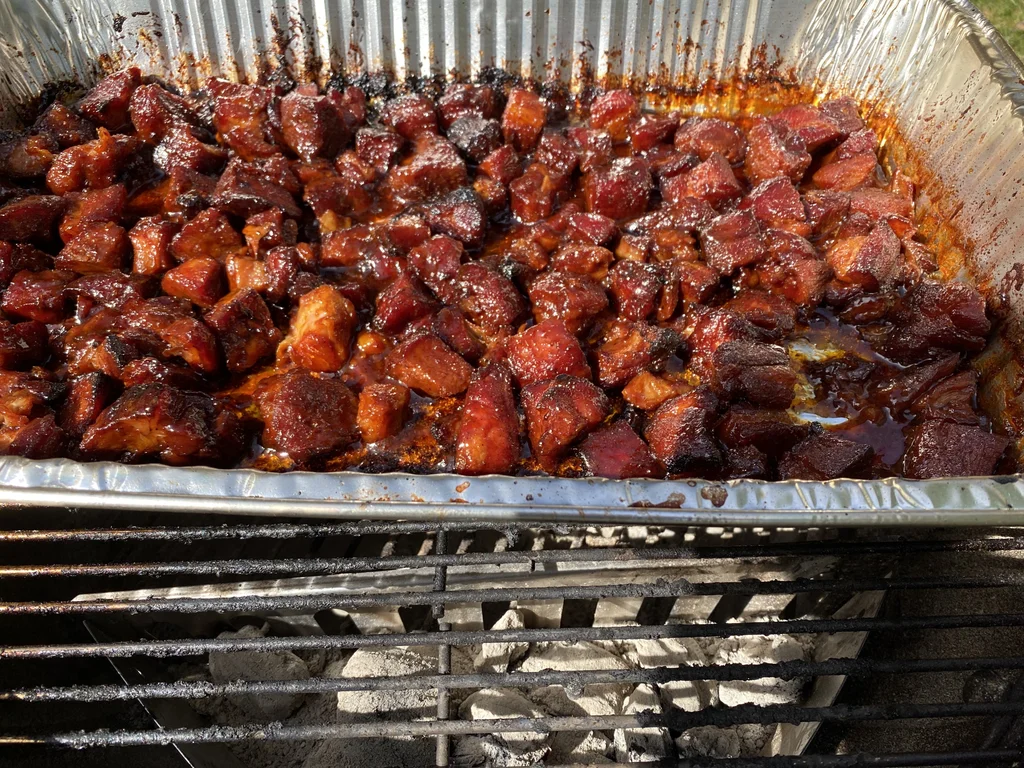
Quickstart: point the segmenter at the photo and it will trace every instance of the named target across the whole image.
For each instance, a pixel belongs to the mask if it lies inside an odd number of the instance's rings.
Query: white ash
[[[674,741],[680,757],[751,757],[760,755],[764,747],[774,732],[776,726],[755,724],[743,724],[735,726],[727,727],[706,726],[687,730]]]
[[[562,731],[552,734],[549,741],[550,749],[548,760],[549,764],[572,765],[615,764],[613,743],[603,733],[594,731],[584,732]]]
[[[461,739],[456,752],[459,757],[458,765],[486,766],[490,768],[506,768],[535,765],[548,751],[546,734],[527,731],[500,732],[475,739]],[[483,689],[472,694],[465,699],[459,709],[460,718],[464,720],[492,720],[545,717],[546,712],[514,689]]]
[[[525,655],[529,648],[529,643],[505,642],[507,643],[488,643],[482,644],[474,662],[475,668],[479,671],[503,673],[507,672],[510,665],[516,662]],[[522,611],[515,609],[510,609],[499,618],[492,627],[492,631],[512,630],[525,628],[525,618]]]
[[[808,654],[804,645],[794,637],[785,635],[769,636],[741,636],[728,638],[719,645],[716,661],[723,663],[755,664],[794,661],[806,658]],[[724,681],[718,684],[718,698],[724,706],[736,706],[747,704],[765,705],[793,703],[798,700],[805,681],[801,679],[784,680],[779,678],[761,678],[756,680]]]
[[[561,643],[538,643],[518,667],[520,672],[539,672],[548,671],[571,672],[601,670],[627,670],[631,666],[620,656],[595,643],[580,642],[575,644]],[[601,715],[616,714],[619,710],[623,700],[633,688],[632,684],[601,683],[578,686],[564,686],[564,692],[566,697],[581,708],[584,714]],[[558,699],[549,693],[551,700],[549,706],[553,706]],[[563,686],[552,686],[559,689]]]
[[[616,760],[621,763],[636,763],[659,762],[668,756],[669,733],[667,729],[658,727],[644,727],[628,729],[615,729],[614,734],[614,744]],[[652,686],[640,683],[624,701],[621,714],[626,715],[636,715],[645,713],[662,714],[662,707],[658,694]]]

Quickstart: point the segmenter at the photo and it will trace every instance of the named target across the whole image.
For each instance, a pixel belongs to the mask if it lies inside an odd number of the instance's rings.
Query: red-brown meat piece
[[[459,297],[459,307],[474,324],[493,331],[498,331],[511,328],[524,316],[525,304],[522,296],[511,281],[500,274],[478,263],[469,263],[461,266],[456,275],[456,284]]]
[[[227,368],[232,371],[247,371],[273,352],[281,338],[281,333],[276,327],[265,303],[258,293],[250,289],[243,289],[229,294],[219,301],[205,316],[205,321],[216,333],[225,357]]]
[[[903,459],[903,475],[909,478],[922,479],[942,477],[966,477],[991,475],[1010,442],[1007,437],[990,433],[979,427],[944,421],[928,421],[907,430],[906,450]]]
[[[349,358],[349,349],[357,322],[355,306],[335,286],[323,285],[312,290],[302,296],[292,322],[290,332],[281,345],[295,364],[313,371],[330,372],[339,370]]]
[[[355,396],[340,380],[317,376],[300,369],[272,376],[262,382],[256,390],[255,397],[264,425],[262,441],[265,446],[288,456],[299,464],[343,450],[359,436],[356,420],[358,404]]]
[[[44,323],[57,323],[65,317],[66,307],[65,287],[75,276],[69,271],[48,271],[32,272],[24,270],[15,274],[3,295],[2,308],[6,314]]]
[[[429,333],[408,340],[400,344],[389,353],[386,360],[386,369],[390,375],[414,390],[429,397],[446,397],[459,394],[466,389],[473,369],[469,364],[436,336]]]
[[[722,156],[731,164],[742,163],[747,153],[747,142],[742,132],[733,124],[717,118],[690,118],[682,123],[675,135],[675,148],[685,153],[694,154],[705,160],[717,153]]]
[[[569,273],[547,272],[530,283],[529,290],[529,297],[533,305],[533,313],[538,322],[551,318],[561,319],[572,334],[578,334],[590,326],[596,316],[607,308],[609,304],[607,293],[597,282],[588,277]]]
[[[614,324],[606,334],[606,338],[594,352],[594,357],[597,379],[603,387],[612,388],[622,387],[643,370],[659,367],[680,345],[680,338],[674,331],[641,323],[622,323]]]
[[[589,435],[580,445],[579,452],[589,473],[598,477],[617,479],[660,476],[664,471],[653,456],[647,445],[625,421],[618,421],[611,425],[600,428]]]
[[[763,227],[784,230],[805,238],[811,234],[811,226],[808,222],[805,207],[798,191],[787,178],[776,178],[764,182],[756,187],[738,204],[740,209],[750,209]]]
[[[446,303],[451,304],[458,300],[458,291],[455,284],[455,279],[460,267],[464,250],[461,243],[449,237],[438,235],[409,251],[408,260],[412,272],[430,288],[439,299]]]
[[[59,232],[62,240],[66,243],[83,232],[91,225],[105,223],[118,224],[123,216],[127,200],[127,195],[124,185],[117,184],[103,189],[84,192],[70,196],[70,204],[59,226]]]
[[[66,208],[66,202],[63,198],[53,195],[30,195],[0,207],[0,240],[11,241],[45,241],[51,238],[58,220]]]
[[[663,274],[656,266],[634,261],[619,261],[611,269],[608,276],[607,284],[613,299],[614,306],[620,318],[630,320],[644,320],[654,313],[664,282]]]
[[[62,428],[58,425],[54,414],[50,413],[34,419],[24,426],[20,428],[7,449],[8,455],[15,455],[31,459],[49,459],[59,457],[65,452],[68,441],[68,437]]]
[[[963,371],[927,388],[927,389],[910,407],[911,412],[923,421],[939,420],[953,422],[966,425],[977,425],[981,422],[976,408],[978,377],[974,371]]]
[[[466,166],[455,146],[446,139],[426,132],[416,140],[413,153],[407,160],[389,170],[383,183],[385,191],[401,202],[419,202],[454,190],[465,185],[467,178]]]
[[[582,185],[587,211],[600,214],[613,219],[622,219],[637,216],[646,210],[649,195],[652,185],[650,173],[645,163],[640,158],[619,158],[606,166],[594,169],[583,176]]]
[[[63,430],[72,437],[80,438],[95,421],[103,410],[116,398],[117,390],[113,380],[98,371],[73,379],[69,383],[65,400],[61,409],[60,424]]]
[[[678,117],[673,115],[654,115],[644,114],[630,122],[628,133],[633,153],[646,152],[662,144],[671,140],[676,131],[679,124]]]
[[[562,321],[550,318],[510,338],[507,343],[508,361],[519,385],[524,387],[535,382],[551,379],[561,374],[587,379],[591,379],[591,372],[584,353],[576,337],[567,329]]]
[[[819,257],[813,246],[805,239],[788,231],[769,229],[765,234],[769,257],[756,266],[756,273],[762,286],[771,293],[785,298],[802,307],[815,307],[824,299],[826,285],[833,275],[831,267]]]
[[[458,473],[472,475],[511,473],[520,457],[520,432],[511,374],[503,363],[492,363],[474,372],[467,390],[456,435],[455,468]]]
[[[887,221],[879,221],[866,236],[852,237],[837,241],[827,254],[827,259],[838,280],[874,292],[891,290],[903,278],[903,261],[900,242]]]
[[[786,108],[772,116],[772,122],[801,139],[809,152],[813,152],[827,145],[832,144],[844,137],[844,133],[837,122],[822,110],[810,105],[796,105]]]
[[[487,217],[483,202],[472,189],[462,188],[424,205],[422,214],[435,233],[448,236],[458,240],[470,249],[483,244],[486,232]]]
[[[392,128],[399,134],[409,140],[414,140],[423,134],[438,134],[437,116],[433,102],[426,96],[419,94],[406,94],[386,103],[381,111],[381,119],[384,124]]]
[[[575,441],[601,423],[609,412],[608,400],[604,393],[588,380],[563,375],[549,381],[539,382],[522,389],[521,398],[533,455],[545,470],[552,471]]]
[[[899,415],[912,404],[932,389],[936,383],[952,375],[959,366],[959,355],[949,352],[936,360],[909,367],[892,376],[887,376],[877,387],[876,395],[881,402],[888,407],[893,414]]]
[[[869,469],[874,452],[870,446],[858,443],[827,433],[823,433],[810,436],[798,444],[779,461],[779,473],[782,480],[804,480],[823,481],[841,478],[863,478]]]
[[[632,121],[639,113],[639,106],[637,100],[629,90],[619,89],[607,92],[596,97],[591,104],[589,123],[592,128],[606,130],[614,141],[622,141],[626,139],[629,126]]]
[[[185,225],[171,241],[170,252],[179,262],[198,257],[205,257],[221,259],[233,254],[244,254],[246,250],[242,237],[232,226],[225,215],[213,208],[201,213]]]
[[[675,397],[665,402],[650,416],[644,431],[644,435],[654,456],[664,465],[670,474],[711,470],[721,465],[722,456],[714,437],[712,428],[717,405],[716,397],[704,388],[699,388],[691,392]]]
[[[201,308],[210,309],[225,293],[224,273],[222,265],[217,260],[206,257],[198,257],[187,261],[166,273],[161,282],[161,289],[170,296],[187,299]]]
[[[436,105],[441,127],[446,130],[459,118],[470,116],[491,119],[500,117],[502,109],[500,96],[491,86],[480,86],[461,83],[452,83],[446,88],[445,92],[438,100]]]
[[[756,219],[750,211],[738,211],[721,215],[700,231],[702,249],[705,262],[724,276],[729,275],[739,267],[755,264],[766,257],[765,243]]]
[[[716,431],[719,440],[728,448],[741,448],[745,446],[753,446],[763,453],[769,455],[777,455],[787,451],[807,436],[808,426],[795,423],[790,415],[784,411],[768,410],[741,405],[735,405],[727,412],[717,426]]]
[[[280,106],[282,132],[286,145],[305,162],[310,162],[317,157],[333,158],[343,148],[350,138],[348,126],[344,123],[338,112],[325,96],[306,95],[295,90],[281,99]]]
[[[445,307],[435,316],[431,326],[434,333],[446,344],[454,350],[462,357],[474,363],[478,361],[485,353],[487,349],[461,312],[457,309],[452,307]]]
[[[551,268],[556,271],[569,272],[588,276],[596,280],[601,280],[607,275],[609,266],[614,260],[614,255],[607,249],[599,246],[571,243],[561,247],[551,256],[550,263]]]
[[[700,200],[717,209],[741,197],[743,193],[743,188],[737,179],[730,165],[721,155],[715,153],[688,172],[661,179],[660,186],[662,195],[669,204],[674,205],[680,204],[685,198]]]
[[[768,118],[758,118],[747,136],[749,146],[745,161],[745,167],[748,178],[756,185],[778,176],[788,177],[794,184],[800,182],[811,164],[811,157],[802,138],[779,127]]]
[[[397,434],[401,431],[407,417],[411,398],[409,388],[399,383],[386,381],[367,384],[360,393],[358,403],[357,422],[364,443],[371,444]]]
[[[539,96],[522,88],[513,88],[509,93],[502,119],[502,130],[506,141],[518,152],[528,152],[534,149],[538,142],[547,118],[546,106]]]
[[[376,301],[376,311],[374,317],[374,326],[385,333],[393,334],[401,331],[410,323],[434,312],[437,304],[427,293],[425,288],[413,277],[407,273],[403,273],[378,295]]]
[[[54,266],[58,269],[64,269],[83,274],[120,270],[130,251],[130,243],[127,232],[119,225],[106,222],[89,225],[79,234],[69,240],[54,261]]]
[[[111,130],[117,130],[127,127],[129,120],[129,107],[132,94],[142,81],[139,69],[133,67],[106,77],[83,96],[76,104],[78,111],[87,118]]]
[[[906,364],[933,357],[937,350],[981,351],[991,330],[991,324],[987,317],[984,298],[974,287],[959,282],[941,283],[925,281],[909,291],[889,316],[893,326],[877,345],[884,354],[898,362]]]

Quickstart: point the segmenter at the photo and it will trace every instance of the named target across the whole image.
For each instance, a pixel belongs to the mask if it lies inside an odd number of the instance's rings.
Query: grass
[[[972,0],[975,4],[997,28],[1002,35],[1021,58],[1024,58],[1024,0]]]

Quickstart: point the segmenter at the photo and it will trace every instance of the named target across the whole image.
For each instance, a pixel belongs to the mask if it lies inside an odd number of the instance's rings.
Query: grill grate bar
[[[711,757],[652,762],[619,764],[632,768],[868,768],[910,768],[938,766],[980,765],[992,768],[1020,764],[1020,752],[1013,750],[989,750],[981,751],[942,753],[908,753],[876,755],[872,754],[791,756],[736,758]],[[581,768],[577,765],[553,765],[548,768]]]
[[[437,721],[448,721],[450,714],[450,686],[440,684],[437,688]],[[449,766],[450,746],[450,736],[439,733],[436,737],[436,765],[442,767]],[[442,642],[438,647],[438,676],[443,678],[451,673],[451,646]],[[432,616],[437,623],[438,632],[442,634],[451,630],[451,624],[444,620],[446,606],[442,603],[432,606]],[[447,581],[447,565],[438,563],[435,568],[434,581],[434,591],[440,593],[445,592]],[[447,552],[447,531],[438,531],[434,545],[435,552],[438,557],[444,557]]]
[[[616,640],[714,637],[878,631],[897,631],[1019,627],[1024,626],[1024,613],[978,615],[948,615],[905,617],[897,619],[873,618],[752,621],[724,624],[676,624],[652,626],[614,626],[475,631],[455,630],[446,633],[434,632],[363,635],[330,635],[254,638],[215,638],[180,641],[131,641],[89,644],[33,645],[0,647],[0,660],[107,657],[121,658],[139,655],[161,658],[176,656],[196,656],[211,652],[307,650],[345,650],[357,648],[447,644],[461,646],[481,643]]]
[[[1024,657],[1006,658],[954,658],[898,660],[842,659],[770,663],[579,671],[565,672],[450,674],[440,670],[438,675],[405,677],[349,678],[313,678],[300,680],[236,681],[220,684],[207,681],[185,681],[131,685],[108,685],[35,688],[0,692],[0,700],[17,700],[27,702],[96,702],[159,698],[192,699],[220,696],[288,694],[331,694],[344,691],[373,690],[381,691],[426,690],[450,691],[455,689],[630,683],[658,684],[677,681],[730,681],[775,678],[787,679],[832,675],[856,676],[1024,669]]]
[[[63,733],[40,737],[0,736],[0,745],[22,743],[49,744],[75,748],[110,746],[134,746],[221,742],[245,740],[315,740],[345,738],[379,738],[401,736],[457,736],[528,731],[537,733],[665,727],[680,731],[708,725],[722,727],[743,724],[762,724],[953,718],[1012,715],[1024,712],[1024,701],[1007,702],[951,704],[933,703],[874,705],[834,705],[830,707],[803,707],[792,705],[746,705],[727,708],[707,708],[691,713],[675,710],[662,714],[644,713],[625,715],[399,722],[389,721],[320,725],[284,725],[277,723],[183,729],[136,731],[103,731]]]

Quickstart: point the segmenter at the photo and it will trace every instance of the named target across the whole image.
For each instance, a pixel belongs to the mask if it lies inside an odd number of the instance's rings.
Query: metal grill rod
[[[518,687],[539,687],[553,685],[575,686],[606,683],[655,684],[678,681],[732,681],[771,678],[788,679],[836,675],[856,677],[883,674],[903,674],[1024,669],[1024,657],[1007,658],[957,658],[905,660],[833,659],[817,662],[801,661],[749,664],[732,664],[634,669],[571,671],[421,675],[412,677],[326,678],[265,681],[243,680],[220,683],[205,681],[184,681],[130,685],[43,687],[0,692],[0,701],[17,700],[27,702],[94,702],[160,698],[193,699],[217,696],[290,694],[330,694],[345,691],[377,690],[388,691]]]
[[[760,621],[723,624],[558,628],[408,633],[369,635],[331,635],[254,638],[217,638],[186,640],[125,641],[112,643],[35,645],[0,647],[0,660],[147,656],[161,658],[176,656],[199,656],[210,652],[332,650],[413,645],[436,645],[442,643],[461,646],[488,643],[515,642],[533,643],[549,641],[574,642],[580,641],[716,637],[895,630],[993,628],[1024,626],[1024,614],[991,614],[987,615],[953,615],[910,617],[895,619],[866,618]]]

